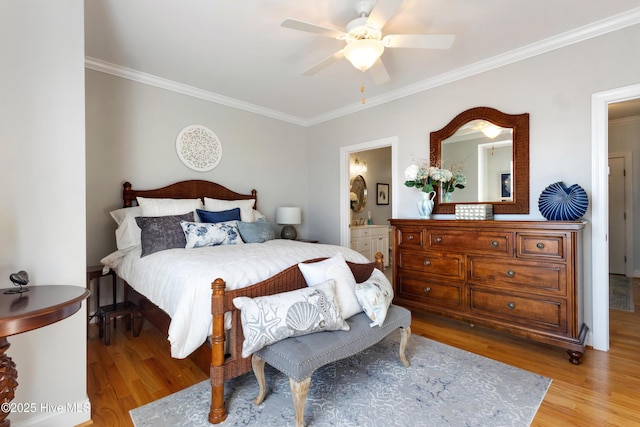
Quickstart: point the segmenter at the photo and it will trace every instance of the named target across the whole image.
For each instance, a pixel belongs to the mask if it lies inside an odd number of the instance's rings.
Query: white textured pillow
[[[340,315],[335,296],[335,280],[330,280],[316,286],[262,297],[251,298],[247,297],[238,297],[233,299],[234,306],[241,311],[241,322],[245,339],[243,343],[242,357],[247,358],[254,352],[264,347],[289,337],[305,335],[315,332],[331,330],[350,330],[349,326]]]
[[[343,318],[347,319],[363,310],[359,303],[355,294],[355,289],[356,281],[342,254],[343,253],[339,253],[328,259],[319,262],[309,263],[299,263],[298,266],[302,273],[308,286],[314,286],[330,279],[335,279],[336,283],[336,292],[341,313]]]
[[[362,283],[357,283],[355,287],[355,293],[358,300],[364,311],[373,322],[369,325],[372,327],[377,325],[382,326],[386,317],[389,305],[391,304],[394,294],[392,286],[384,274],[379,269],[374,269],[369,279]]]
[[[202,203],[199,198],[193,199],[181,199],[151,198],[137,197],[138,204],[142,209],[142,216],[149,217],[180,215],[195,211],[197,209],[202,209]]]
[[[196,248],[210,246],[226,245],[243,244],[238,228],[237,221],[231,221],[216,223],[201,223],[182,221],[180,223],[186,239],[186,244],[185,248]]]
[[[245,222],[251,222],[255,221],[255,215],[254,217],[253,207],[255,203],[255,199],[241,200],[223,200],[204,197],[204,209],[211,211],[223,211],[236,208],[240,208],[241,214],[241,220]]]
[[[115,232],[117,249],[122,251],[141,244],[141,230],[135,221],[135,217],[142,216],[142,208],[138,206],[118,209],[109,213],[118,225],[118,227]]]

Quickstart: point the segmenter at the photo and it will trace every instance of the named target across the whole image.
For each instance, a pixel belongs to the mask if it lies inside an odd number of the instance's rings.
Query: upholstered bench
[[[254,373],[258,381],[260,390],[254,402],[257,406],[262,403],[266,394],[266,384],[264,370],[265,362],[277,369],[289,377],[295,413],[295,423],[297,427],[303,426],[304,408],[312,374],[315,370],[329,363],[354,355],[375,344],[397,329],[401,329],[401,339],[399,351],[399,356],[404,366],[409,366],[405,351],[410,335],[411,314],[408,309],[390,304],[383,326],[370,327],[371,319],[363,312],[357,314],[346,320],[350,327],[350,331],[324,331],[296,337],[291,337],[264,347],[253,354],[252,363]]]

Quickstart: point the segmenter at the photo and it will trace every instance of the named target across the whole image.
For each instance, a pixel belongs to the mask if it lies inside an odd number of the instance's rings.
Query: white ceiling
[[[401,33],[455,33],[457,38],[451,50],[386,49],[382,57],[391,79],[388,83],[376,86],[368,74],[359,72],[345,58],[310,77],[301,76],[303,71],[344,46],[342,41],[280,27],[283,20],[290,18],[343,30],[347,23],[357,17],[354,0],[85,0],[85,49],[88,67],[300,124],[308,125],[387,101],[626,26],[640,23],[640,0],[405,0],[398,13],[387,22],[382,34]],[[364,82],[366,103],[362,106],[360,88]]]

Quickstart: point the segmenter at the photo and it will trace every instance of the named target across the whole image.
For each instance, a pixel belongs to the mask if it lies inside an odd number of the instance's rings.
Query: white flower
[[[414,181],[417,179],[420,169],[417,165],[413,164],[406,169],[404,173],[405,175],[405,180],[410,181]]]

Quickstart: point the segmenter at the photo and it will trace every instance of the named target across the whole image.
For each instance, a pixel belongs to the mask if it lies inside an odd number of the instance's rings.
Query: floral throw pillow
[[[333,330],[349,330],[349,326],[341,316],[336,302],[335,291],[335,281],[332,279],[324,283],[314,286],[268,296],[252,298],[246,297],[238,297],[233,299],[234,306],[241,311],[241,322],[245,339],[243,343],[242,356],[244,359],[264,347],[289,337],[305,335],[315,332]]]
[[[375,268],[370,278],[366,281],[361,283],[357,283],[355,287],[355,293],[358,301],[369,318],[373,321],[369,326],[382,326],[387,314],[388,308],[392,301],[394,295],[392,286],[384,274]]]
[[[231,221],[216,223],[201,223],[182,221],[180,223],[186,239],[186,243],[185,248],[196,248],[209,246],[228,245],[240,244],[244,243],[240,236],[237,225],[237,221]]]

